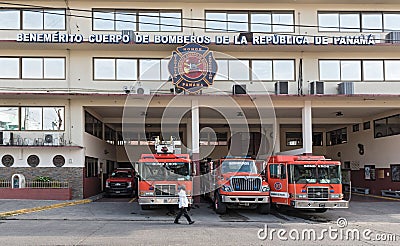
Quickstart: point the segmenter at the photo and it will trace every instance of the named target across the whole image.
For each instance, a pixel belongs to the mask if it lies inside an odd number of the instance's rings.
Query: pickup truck
[[[106,197],[109,197],[115,195],[115,196],[119,195],[132,196],[134,195],[135,187],[135,173],[133,169],[129,168],[118,168],[114,170],[110,176],[106,181],[106,186],[105,193]]]

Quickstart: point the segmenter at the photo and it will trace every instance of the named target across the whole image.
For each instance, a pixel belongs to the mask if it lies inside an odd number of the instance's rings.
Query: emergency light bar
[[[226,157],[222,157],[222,159],[250,159],[253,157],[249,156],[224,156]]]

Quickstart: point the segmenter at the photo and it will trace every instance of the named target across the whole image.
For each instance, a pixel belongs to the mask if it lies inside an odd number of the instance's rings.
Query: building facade
[[[371,0],[360,1],[356,4],[341,0],[334,3],[325,0],[237,1],[232,0],[206,1],[82,1],[8,1],[0,4],[0,179],[6,180],[16,173],[23,174],[29,180],[42,175],[70,183],[73,198],[89,197],[102,191],[105,179],[115,166],[125,167],[138,160],[141,153],[154,152],[154,138],[159,136],[166,140],[174,137],[181,153],[190,153],[195,161],[207,157],[216,158],[230,154],[248,154],[260,160],[274,153],[315,154],[341,161],[345,182],[352,182],[352,186],[369,188],[371,193],[380,194],[380,190],[400,190],[400,159],[397,154],[400,138],[400,35],[400,4],[394,0],[383,0],[378,4]],[[169,68],[172,54],[188,43],[194,43],[209,49],[218,66],[215,76],[207,85],[194,93],[184,90],[196,84],[178,84]],[[183,74],[195,65],[182,63]],[[201,73],[211,61],[205,60]]]

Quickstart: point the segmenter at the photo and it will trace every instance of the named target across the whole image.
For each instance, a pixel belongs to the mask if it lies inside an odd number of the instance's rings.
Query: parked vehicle
[[[189,158],[189,154],[175,154],[174,140],[161,142],[157,137],[155,145],[157,154],[142,154],[140,159],[136,165],[139,173],[138,198],[139,204],[144,211],[155,205],[178,205],[178,188],[181,186],[185,186],[189,202],[189,204],[192,204],[193,185],[192,172],[193,169],[191,159]]]
[[[135,173],[133,169],[131,168],[118,168],[114,170],[110,176],[106,181],[106,188],[105,190],[106,196],[122,195],[129,196],[133,196],[135,193]]]
[[[267,176],[268,182],[271,188],[270,192],[272,203],[279,208],[283,206],[289,206],[294,208],[315,210],[317,212],[324,212],[328,209],[341,208],[348,208],[349,203],[343,199],[340,162],[326,159],[322,156],[271,156],[268,161],[267,166]]]
[[[201,163],[201,169],[202,173],[201,186],[202,191],[204,191],[206,196],[210,198],[213,202],[216,213],[221,214],[225,214],[228,208],[238,208],[242,207],[255,209],[258,208],[260,213],[265,214],[270,212],[270,189],[268,183],[264,180],[256,166],[256,163],[253,159],[245,157],[224,157],[224,158],[212,161],[208,160]]]

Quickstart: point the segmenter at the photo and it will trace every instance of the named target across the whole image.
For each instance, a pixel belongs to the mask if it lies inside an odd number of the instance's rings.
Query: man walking
[[[194,223],[193,219],[192,221],[189,215],[188,216],[187,208],[189,204],[188,199],[186,193],[185,187],[184,186],[180,186],[182,187],[179,187],[179,194],[178,192],[179,198],[179,211],[175,219],[174,223],[176,224],[180,224],[179,221],[179,220],[183,213],[184,216],[187,220],[189,224],[193,224]]]

